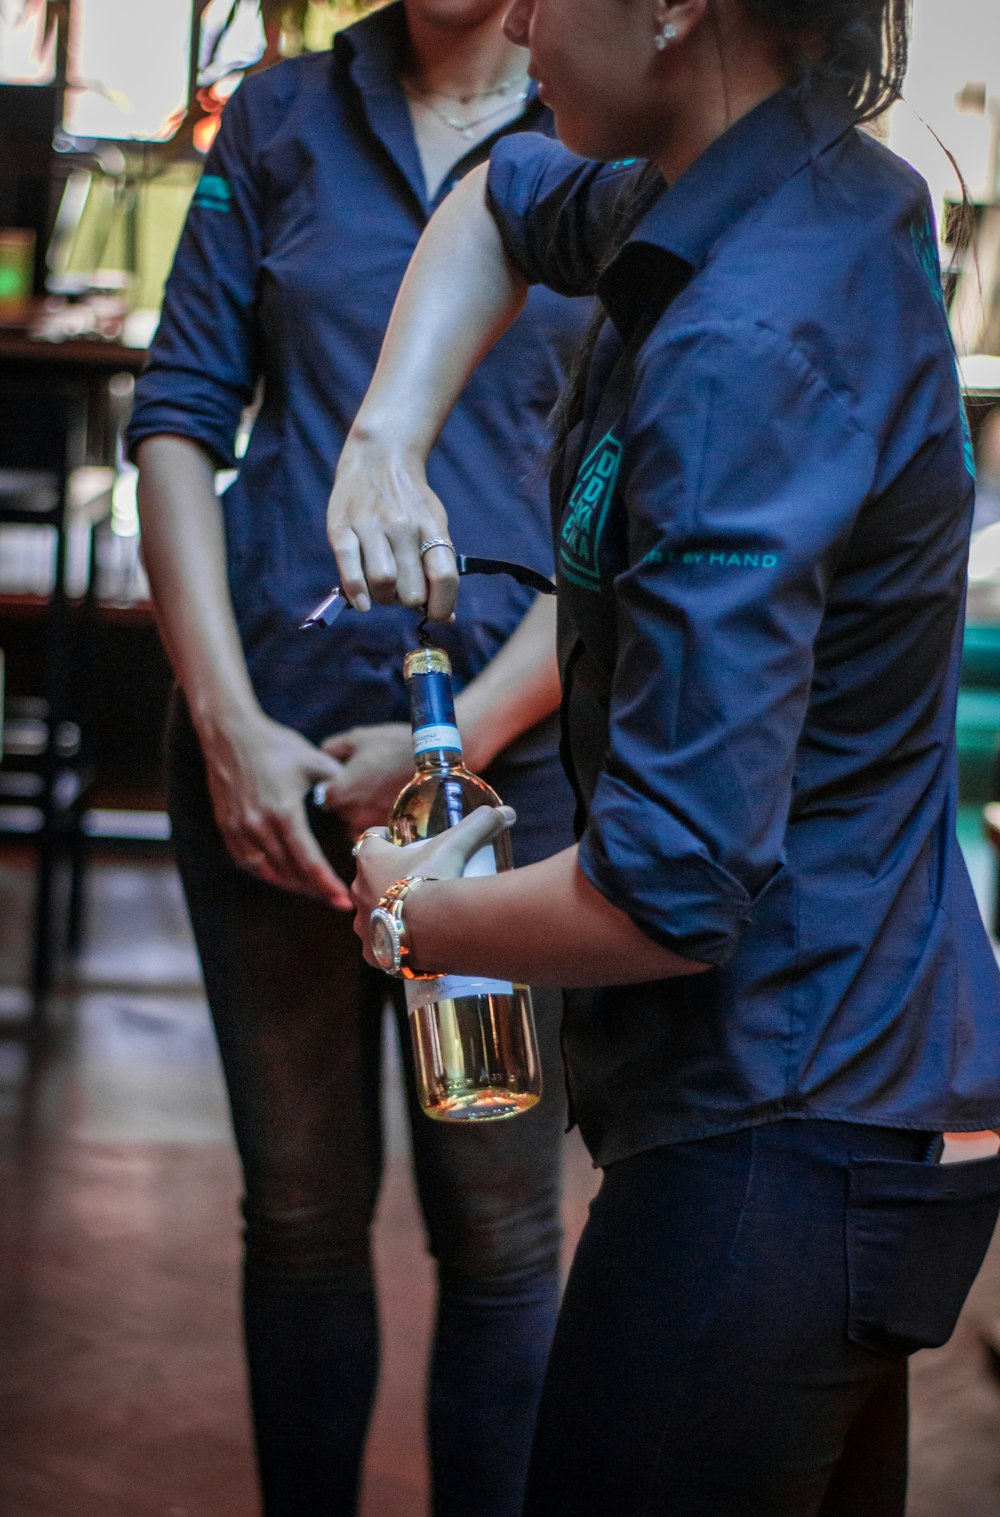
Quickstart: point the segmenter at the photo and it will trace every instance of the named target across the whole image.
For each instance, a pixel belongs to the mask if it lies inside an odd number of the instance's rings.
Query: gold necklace
[[[430,97],[431,92],[426,91],[415,85],[404,81],[402,86],[405,93],[430,112],[445,125],[466,140],[472,140],[477,128],[516,104],[522,104],[527,98],[530,87],[526,76],[520,76],[524,82],[519,92],[513,95],[507,93],[515,81],[506,81],[502,90],[498,87],[492,90],[480,92],[478,98],[503,92],[506,98],[486,112],[469,120],[457,118],[438,108]],[[444,96],[444,98],[460,98]]]

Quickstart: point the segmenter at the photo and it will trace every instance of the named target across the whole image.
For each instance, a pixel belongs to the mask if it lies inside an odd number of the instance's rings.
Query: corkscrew
[[[455,558],[459,575],[474,574],[508,574],[520,584],[544,594],[555,594],[555,584],[539,571],[516,562],[463,554],[456,551]],[[318,626],[331,627],[344,609],[350,609],[350,604],[339,585],[300,623],[300,630],[309,630]],[[431,636],[426,610],[417,627],[417,637],[422,647],[430,646]]]
[[[417,625],[416,632],[417,641],[422,648],[427,649],[433,646],[433,635],[428,617],[425,613],[420,619]]]

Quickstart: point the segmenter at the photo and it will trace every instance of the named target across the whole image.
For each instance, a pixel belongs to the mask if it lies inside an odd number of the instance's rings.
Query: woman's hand
[[[354,930],[361,941],[366,961],[376,967],[370,948],[369,920],[372,911],[388,887],[404,876],[419,875],[432,879],[455,879],[462,875],[468,862],[479,849],[491,842],[514,823],[517,814],[508,806],[498,808],[483,806],[473,812],[454,827],[426,841],[401,847],[388,843],[385,828],[371,829],[356,850],[357,871],[351,893],[355,911]]]
[[[346,885],[331,868],[308,825],[303,799],[315,784],[335,780],[341,766],[294,730],[261,715],[235,732],[215,733],[202,739],[214,812],[226,845],[235,862],[260,879],[293,892],[321,898],[340,910],[350,909],[350,897]]]
[[[446,547],[430,549],[420,561],[420,542],[448,536],[446,511],[426,482],[426,461],[475,366],[520,314],[528,293],[528,280],[508,256],[487,202],[487,164],[468,172],[440,206],[424,230],[397,297],[373,378],[343,449],[328,512],[328,536],[338,562],[341,587],[356,609],[368,610],[372,600],[427,607],[429,618],[445,621],[454,611],[458,587],[456,563]]]
[[[324,752],[339,761],[338,773],[325,784],[324,809],[334,810],[342,817],[349,831],[355,836],[365,829],[384,822],[401,788],[410,778],[414,769],[411,732],[408,724],[400,722],[357,727],[327,738],[321,745]]]
[[[458,576],[455,555],[447,546],[437,546],[420,555],[421,542],[449,537],[445,508],[427,483],[423,462],[417,456],[400,454],[374,440],[349,437],[342,451],[327,512],[328,538],[336,556],[341,589],[357,610],[368,611],[373,600],[383,605],[396,600],[410,607],[426,606],[429,618],[443,622],[453,614],[457,598]]]

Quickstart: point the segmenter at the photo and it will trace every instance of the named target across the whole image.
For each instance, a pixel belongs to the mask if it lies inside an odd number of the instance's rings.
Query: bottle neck
[[[442,672],[412,675],[408,681],[411,705],[411,720],[414,756],[418,770],[427,771],[455,767],[462,761],[462,744],[456,721],[450,677]]]
[[[415,767],[418,772],[423,773],[441,772],[456,769],[462,767],[462,749],[448,748],[434,748],[415,755]]]

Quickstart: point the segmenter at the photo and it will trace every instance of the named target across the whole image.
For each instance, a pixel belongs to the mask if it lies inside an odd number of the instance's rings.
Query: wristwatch
[[[438,978],[435,973],[422,973],[412,968],[411,949],[403,914],[404,903],[410,894],[430,876],[406,876],[392,884],[382,896],[370,915],[370,942],[373,955],[379,967],[393,977],[413,980]]]

